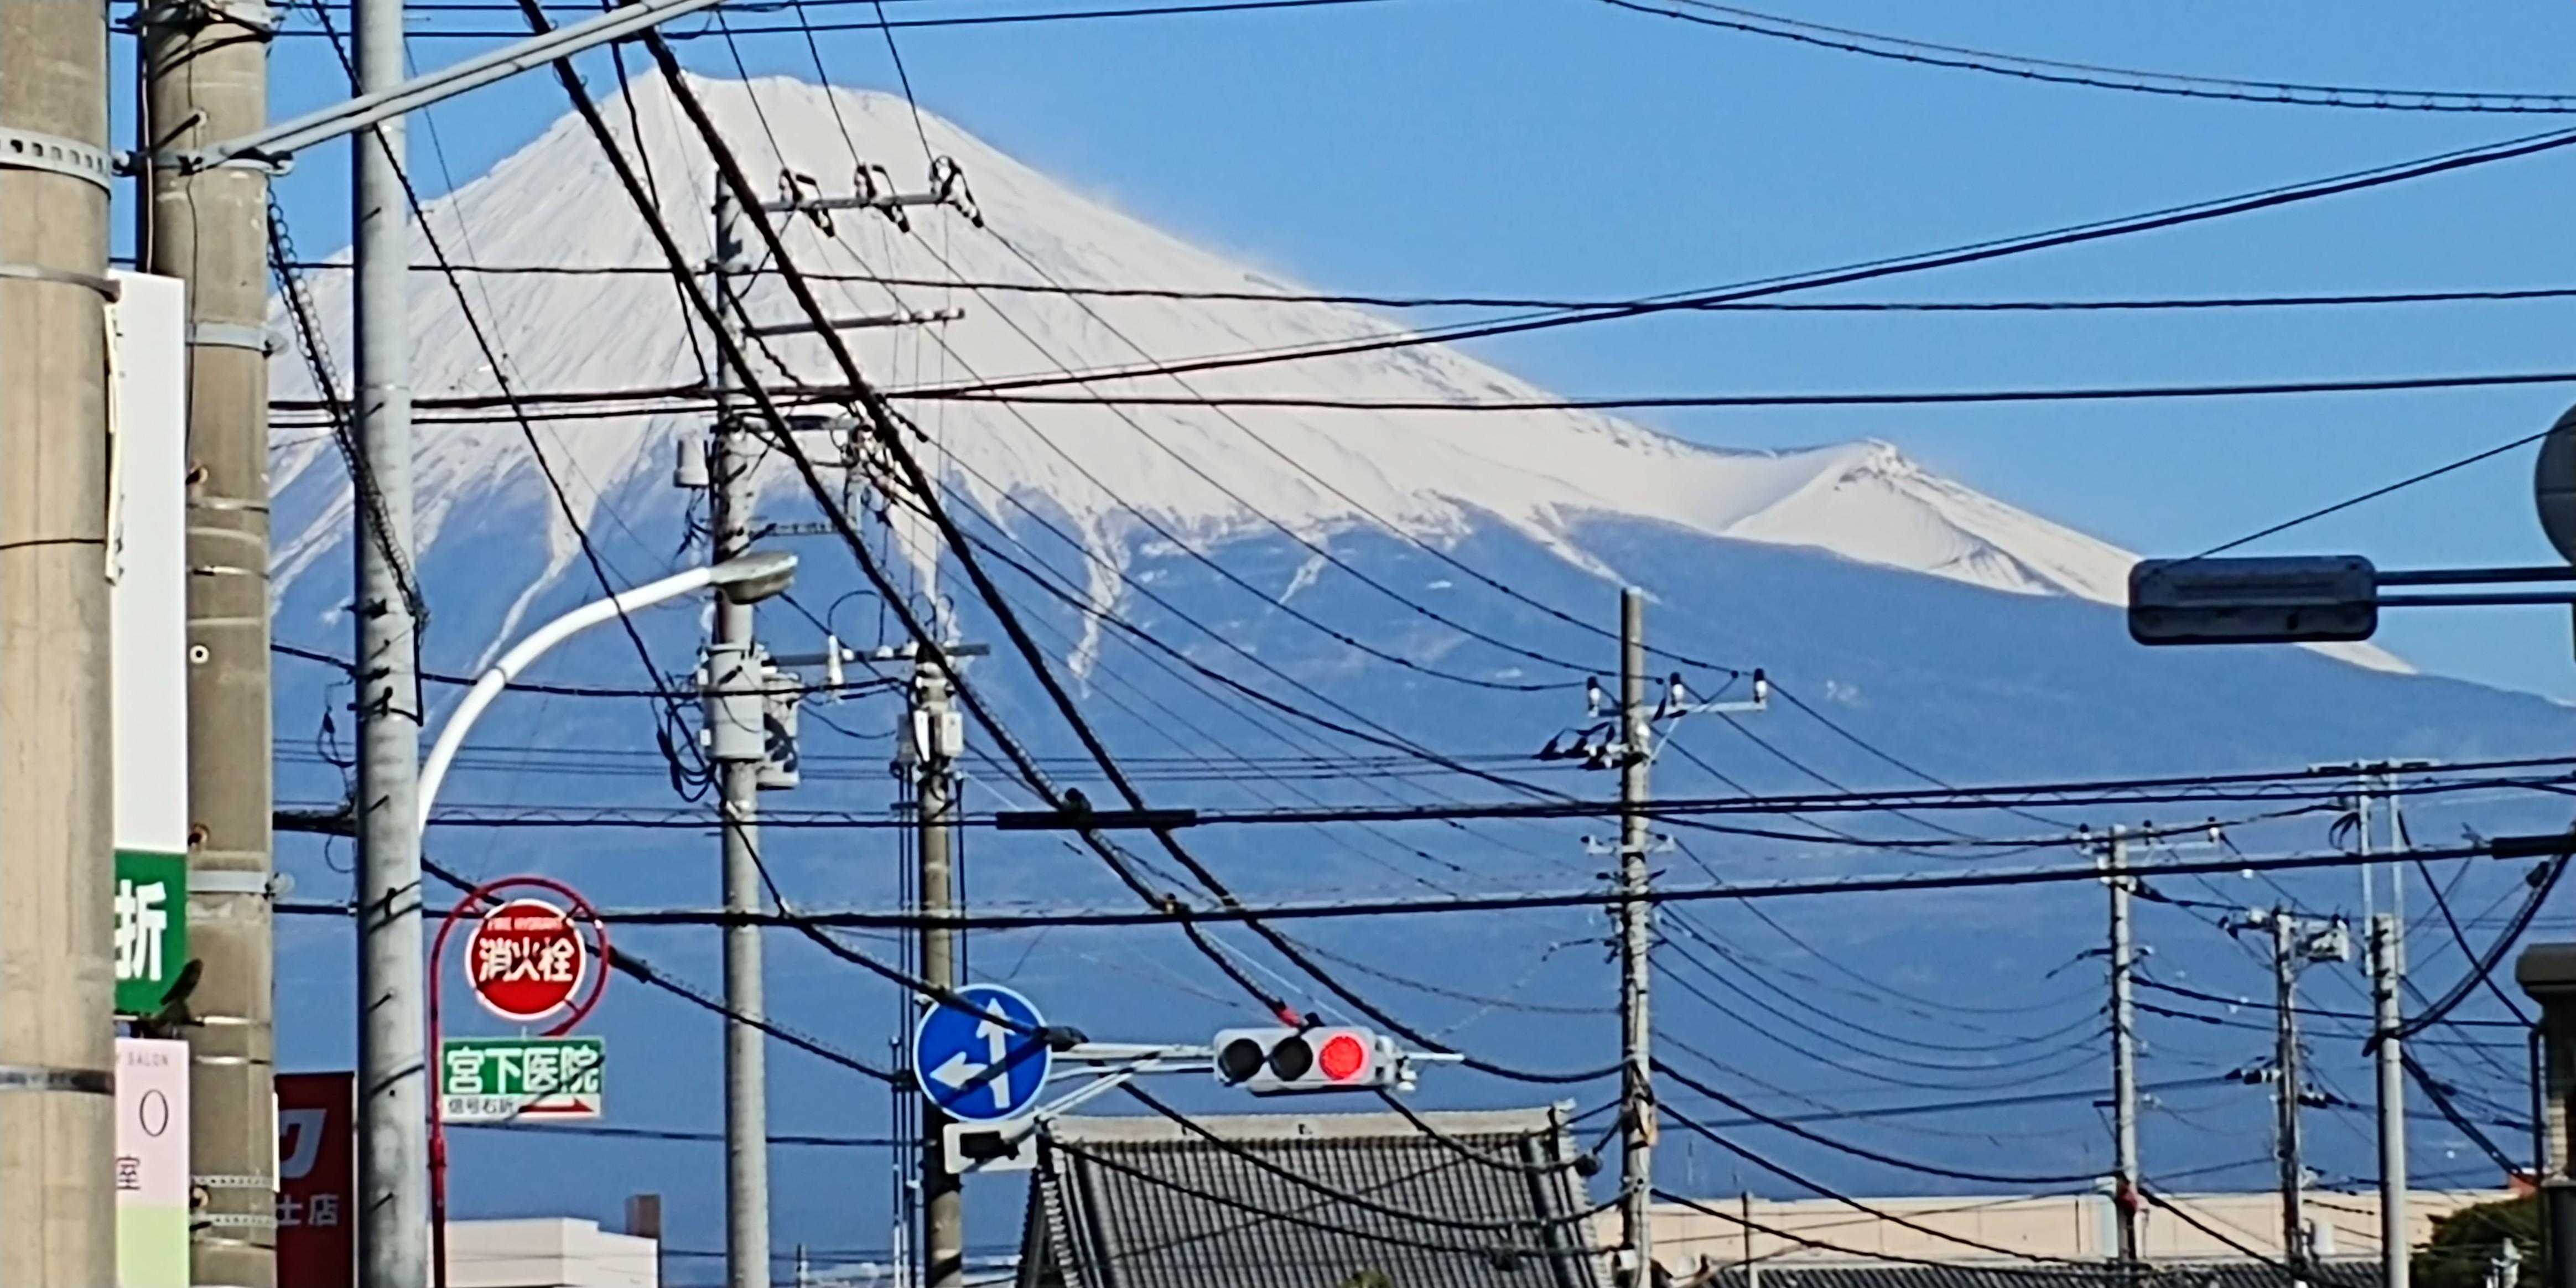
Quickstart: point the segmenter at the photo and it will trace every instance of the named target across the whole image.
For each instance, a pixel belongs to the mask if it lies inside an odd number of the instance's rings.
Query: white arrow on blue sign
[[[1005,986],[978,983],[962,986],[953,997],[929,1009],[915,1027],[911,1069],[924,1094],[954,1119],[979,1122],[1000,1121],[1019,1116],[1036,1101],[1051,1070],[1052,1051],[1039,1035],[1043,1021],[1031,1001]]]

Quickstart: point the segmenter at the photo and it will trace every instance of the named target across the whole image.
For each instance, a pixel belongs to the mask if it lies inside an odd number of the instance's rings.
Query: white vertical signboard
[[[115,1177],[118,1288],[187,1288],[190,1283],[190,1141],[189,1050],[185,1041],[120,1037],[116,1040]]]
[[[119,299],[109,308],[112,343],[112,452],[117,484],[111,552],[114,688],[115,846],[119,849],[183,855],[187,849],[185,556],[186,430],[185,290],[179,279],[118,271]]]
[[[115,484],[107,565],[111,586],[112,690],[117,1008],[121,1013],[151,1015],[187,961],[186,857],[189,827],[187,810],[186,417],[185,289],[179,279],[118,271],[119,298],[109,306],[112,376],[110,387],[111,465]]]

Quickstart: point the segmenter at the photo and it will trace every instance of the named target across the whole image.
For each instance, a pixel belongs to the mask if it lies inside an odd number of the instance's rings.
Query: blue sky
[[[2181,100],[1911,66],[1680,24],[1583,0],[1394,0],[1298,12],[904,31],[898,37],[920,101],[1029,163],[1167,229],[1314,287],[1353,291],[1643,294],[1840,264],[2228,194],[2535,132],[2568,117],[2416,114]],[[2562,335],[2574,301],[2182,314],[1662,317],[1489,342],[1481,354],[1567,394],[1844,391],[2248,381],[2576,369]],[[1672,413],[1642,419],[1711,444],[1783,447],[1873,436],[2007,500],[2147,553],[2186,553],[2546,425],[2576,394],[2567,386],[2182,402]],[[2298,207],[1847,290],[1839,298],[1994,298],[2427,290],[2576,285],[2564,212],[2576,194],[2576,154],[2551,154]],[[2575,89],[2557,72],[2576,37],[2576,9],[2528,3],[2436,8],[2393,3],[1989,2],[1943,7],[1863,0],[1777,0],[1792,17],[2010,52],[2209,75],[2383,86],[2520,91]],[[2271,541],[2262,550],[2363,551],[2388,566],[2549,561],[2529,505],[2529,453],[2518,452]],[[2576,699],[2568,615],[2529,608],[2394,614],[2380,641],[2433,670]],[[468,180],[567,110],[551,79],[537,74],[455,101],[432,118],[454,178]],[[346,236],[345,149],[306,156],[280,188],[305,252],[335,248]],[[345,92],[319,41],[281,41],[274,108],[282,117]],[[878,32],[818,37],[833,82],[892,90],[896,79]],[[750,71],[815,76],[802,35],[743,37]],[[412,154],[425,190],[445,188],[430,130],[415,126]],[[896,0],[896,15],[997,11],[980,0]],[[697,71],[733,74],[721,41],[682,46]],[[414,57],[433,65],[481,46],[423,39]],[[817,21],[864,18],[849,6],[815,10]]]

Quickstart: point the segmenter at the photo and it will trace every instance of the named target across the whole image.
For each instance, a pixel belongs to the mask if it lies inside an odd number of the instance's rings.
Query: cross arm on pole
[[[637,0],[594,18],[531,36],[526,40],[413,78],[386,90],[357,96],[297,118],[193,152],[175,152],[162,160],[188,171],[239,161],[281,162],[296,153],[523,72],[640,33],[674,19],[715,7],[722,0]]]

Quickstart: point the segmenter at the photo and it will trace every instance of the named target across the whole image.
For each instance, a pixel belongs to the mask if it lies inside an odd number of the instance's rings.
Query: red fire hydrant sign
[[[587,969],[588,949],[567,911],[543,899],[518,898],[498,904],[484,913],[469,939],[464,962],[469,984],[484,1007],[506,1020],[527,1024],[545,1018],[569,1004]]]

